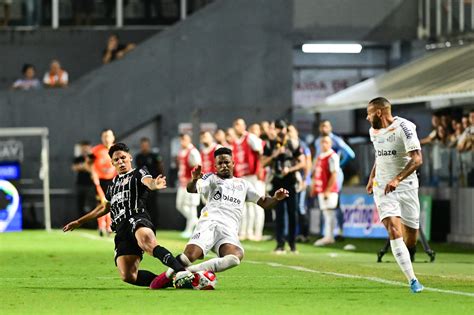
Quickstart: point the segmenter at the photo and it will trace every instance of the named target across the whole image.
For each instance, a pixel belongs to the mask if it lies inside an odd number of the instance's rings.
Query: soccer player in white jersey
[[[245,202],[253,202],[265,209],[272,209],[277,202],[288,197],[289,192],[283,188],[277,189],[273,197],[260,195],[250,182],[242,178],[233,177],[233,171],[234,163],[232,157],[232,152],[229,148],[221,147],[215,151],[216,174],[210,173],[202,175],[200,165],[192,171],[192,179],[187,186],[188,192],[202,194],[208,196],[206,206],[202,209],[200,218],[193,235],[186,246],[184,252],[177,257],[178,261],[185,265],[187,270],[192,272],[205,271],[220,272],[239,265],[244,256],[244,250],[239,239],[239,228],[242,217],[242,212],[245,206]],[[156,277],[149,288],[158,289],[170,283],[174,270],[170,269]],[[220,257],[211,259],[196,265],[191,265],[195,260],[203,258],[211,249]],[[175,284],[179,281],[181,275],[188,277],[185,272],[176,274]]]
[[[372,169],[366,189],[369,194],[374,194],[374,199],[382,222],[388,231],[392,252],[398,264],[408,280],[413,293],[421,292],[423,287],[415,276],[408,248],[416,247],[417,234],[419,227],[420,206],[418,196],[418,179],[415,172],[422,163],[422,156],[420,143],[416,131],[416,127],[412,122],[400,117],[393,117],[391,113],[391,105],[389,101],[381,96],[370,101],[367,108],[367,120],[372,124],[369,133],[374,146],[376,156],[375,163]]]

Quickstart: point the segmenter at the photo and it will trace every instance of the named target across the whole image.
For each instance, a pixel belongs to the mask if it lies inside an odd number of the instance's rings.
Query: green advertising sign
[[[428,241],[430,240],[431,230],[431,221],[432,201],[432,197],[428,195],[419,195],[420,205],[420,225],[423,231],[425,236]]]

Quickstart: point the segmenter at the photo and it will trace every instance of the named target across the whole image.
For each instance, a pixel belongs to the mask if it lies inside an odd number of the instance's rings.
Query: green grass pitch
[[[376,250],[383,245],[383,240],[347,240],[328,248],[315,248],[308,244],[299,246],[300,255],[274,255],[271,251],[274,245],[271,241],[259,243],[245,241],[246,255],[242,264],[237,268],[218,274],[218,285],[216,291],[201,291],[168,289],[155,291],[126,284],[121,282],[113,261],[113,238],[99,238],[94,231],[78,230],[70,233],[34,231],[0,234],[0,314],[244,314],[474,314],[474,257],[473,248],[439,244],[432,245],[438,255],[435,263],[426,263],[427,256],[419,249],[414,267],[419,279],[428,289],[420,294],[411,294],[403,276],[390,253],[384,257],[385,263],[376,263]],[[185,240],[180,239],[177,232],[161,232],[157,233],[160,244],[177,254],[184,248]],[[146,255],[140,267],[158,273],[166,269],[155,259]],[[357,245],[356,252],[348,252],[341,249],[346,242]]]

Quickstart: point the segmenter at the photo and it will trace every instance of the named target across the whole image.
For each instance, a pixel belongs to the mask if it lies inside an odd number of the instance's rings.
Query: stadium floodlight
[[[305,53],[360,53],[362,49],[362,45],[357,43],[317,43],[319,44],[314,43],[302,44],[302,51]]]

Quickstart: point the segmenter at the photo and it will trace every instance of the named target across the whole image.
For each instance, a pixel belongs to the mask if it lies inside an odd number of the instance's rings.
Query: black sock
[[[413,247],[407,247],[410,255],[410,259],[412,263],[413,262],[415,261],[416,245]]]
[[[167,249],[158,245],[153,249],[153,256],[158,259],[165,265],[173,269],[175,272],[184,271],[185,269],[181,263],[175,258],[172,255]]]
[[[143,270],[139,270],[137,276],[136,280],[134,284],[134,285],[141,286],[149,286],[154,279],[157,275],[149,271]]]

